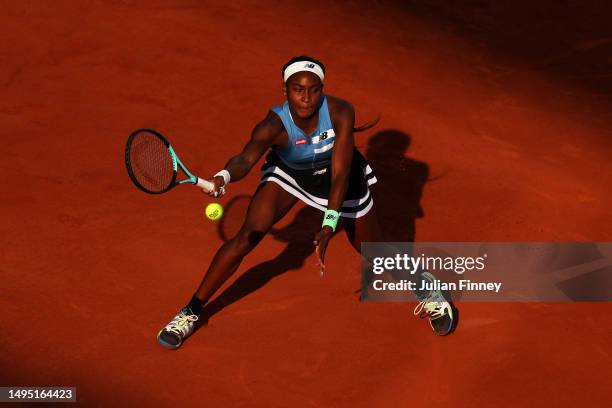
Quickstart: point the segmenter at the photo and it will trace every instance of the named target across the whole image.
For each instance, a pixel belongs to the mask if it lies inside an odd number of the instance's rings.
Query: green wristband
[[[337,211],[328,209],[325,212],[323,220],[322,227],[326,226],[330,226],[334,232],[335,232],[338,220],[339,220],[339,214]]]

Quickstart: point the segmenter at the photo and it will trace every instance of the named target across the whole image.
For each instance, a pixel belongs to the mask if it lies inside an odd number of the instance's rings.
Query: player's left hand
[[[328,226],[324,226],[315,236],[313,243],[316,247],[316,252],[318,257],[317,264],[320,268],[321,274],[325,271],[324,259],[326,250],[328,243],[330,239],[333,234],[332,228]]]

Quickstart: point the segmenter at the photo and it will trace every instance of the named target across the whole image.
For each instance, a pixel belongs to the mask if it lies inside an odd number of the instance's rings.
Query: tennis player
[[[263,120],[256,125],[249,141],[240,153],[229,160],[224,169],[213,176],[214,190],[208,193],[216,197],[223,194],[228,184],[243,179],[263,155],[268,152],[261,173],[261,180],[251,200],[244,223],[236,236],[222,245],[214,257],[199,287],[189,302],[158,334],[158,342],[166,348],[175,349],[192,333],[203,307],[228,278],[236,271],[244,257],[257,246],[271,228],[299,201],[323,211],[321,230],[313,238],[320,268],[325,269],[324,262],[327,246],[342,216],[345,231],[353,247],[360,252],[362,242],[379,242],[383,240],[375,212],[369,186],[377,182],[376,177],[365,159],[355,148],[353,133],[374,126],[370,125],[355,129],[355,115],[353,106],[347,101],[323,93],[325,68],[319,60],[305,56],[298,56],[289,60],[282,68],[283,90],[286,100],[282,105],[274,106]],[[442,298],[428,298],[417,306],[429,313],[430,319],[448,320],[441,326],[452,327],[453,307]]]

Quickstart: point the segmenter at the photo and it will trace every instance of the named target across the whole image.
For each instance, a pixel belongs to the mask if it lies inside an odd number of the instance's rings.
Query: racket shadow
[[[224,215],[217,224],[217,234],[222,241],[226,242],[232,239],[239,231],[246,217],[252,196],[247,194],[242,194],[233,197],[224,205]],[[269,231],[269,235],[276,236],[280,231],[274,227]]]
[[[239,277],[226,289],[211,302],[204,307],[195,330],[207,324],[210,318],[225,308],[261,288],[274,278],[290,271],[298,270],[304,265],[306,260],[315,250],[312,240],[316,232],[321,217],[320,212],[310,207],[304,207],[298,213],[290,224],[281,229],[274,229],[269,233],[278,241],[287,243],[286,247],[273,259],[263,262],[250,268]]]
[[[233,238],[238,232],[245,219],[252,196],[247,194],[240,194],[232,197],[224,206],[224,215],[217,224],[217,233],[220,239],[224,242],[226,242]]]

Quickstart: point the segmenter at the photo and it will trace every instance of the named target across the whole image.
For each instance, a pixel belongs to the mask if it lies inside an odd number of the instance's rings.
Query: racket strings
[[[174,171],[172,158],[165,143],[157,137],[151,134],[145,133],[141,133],[132,140],[130,151],[130,162],[133,175],[142,187],[152,192],[161,192],[168,188],[173,181],[174,175]]]

